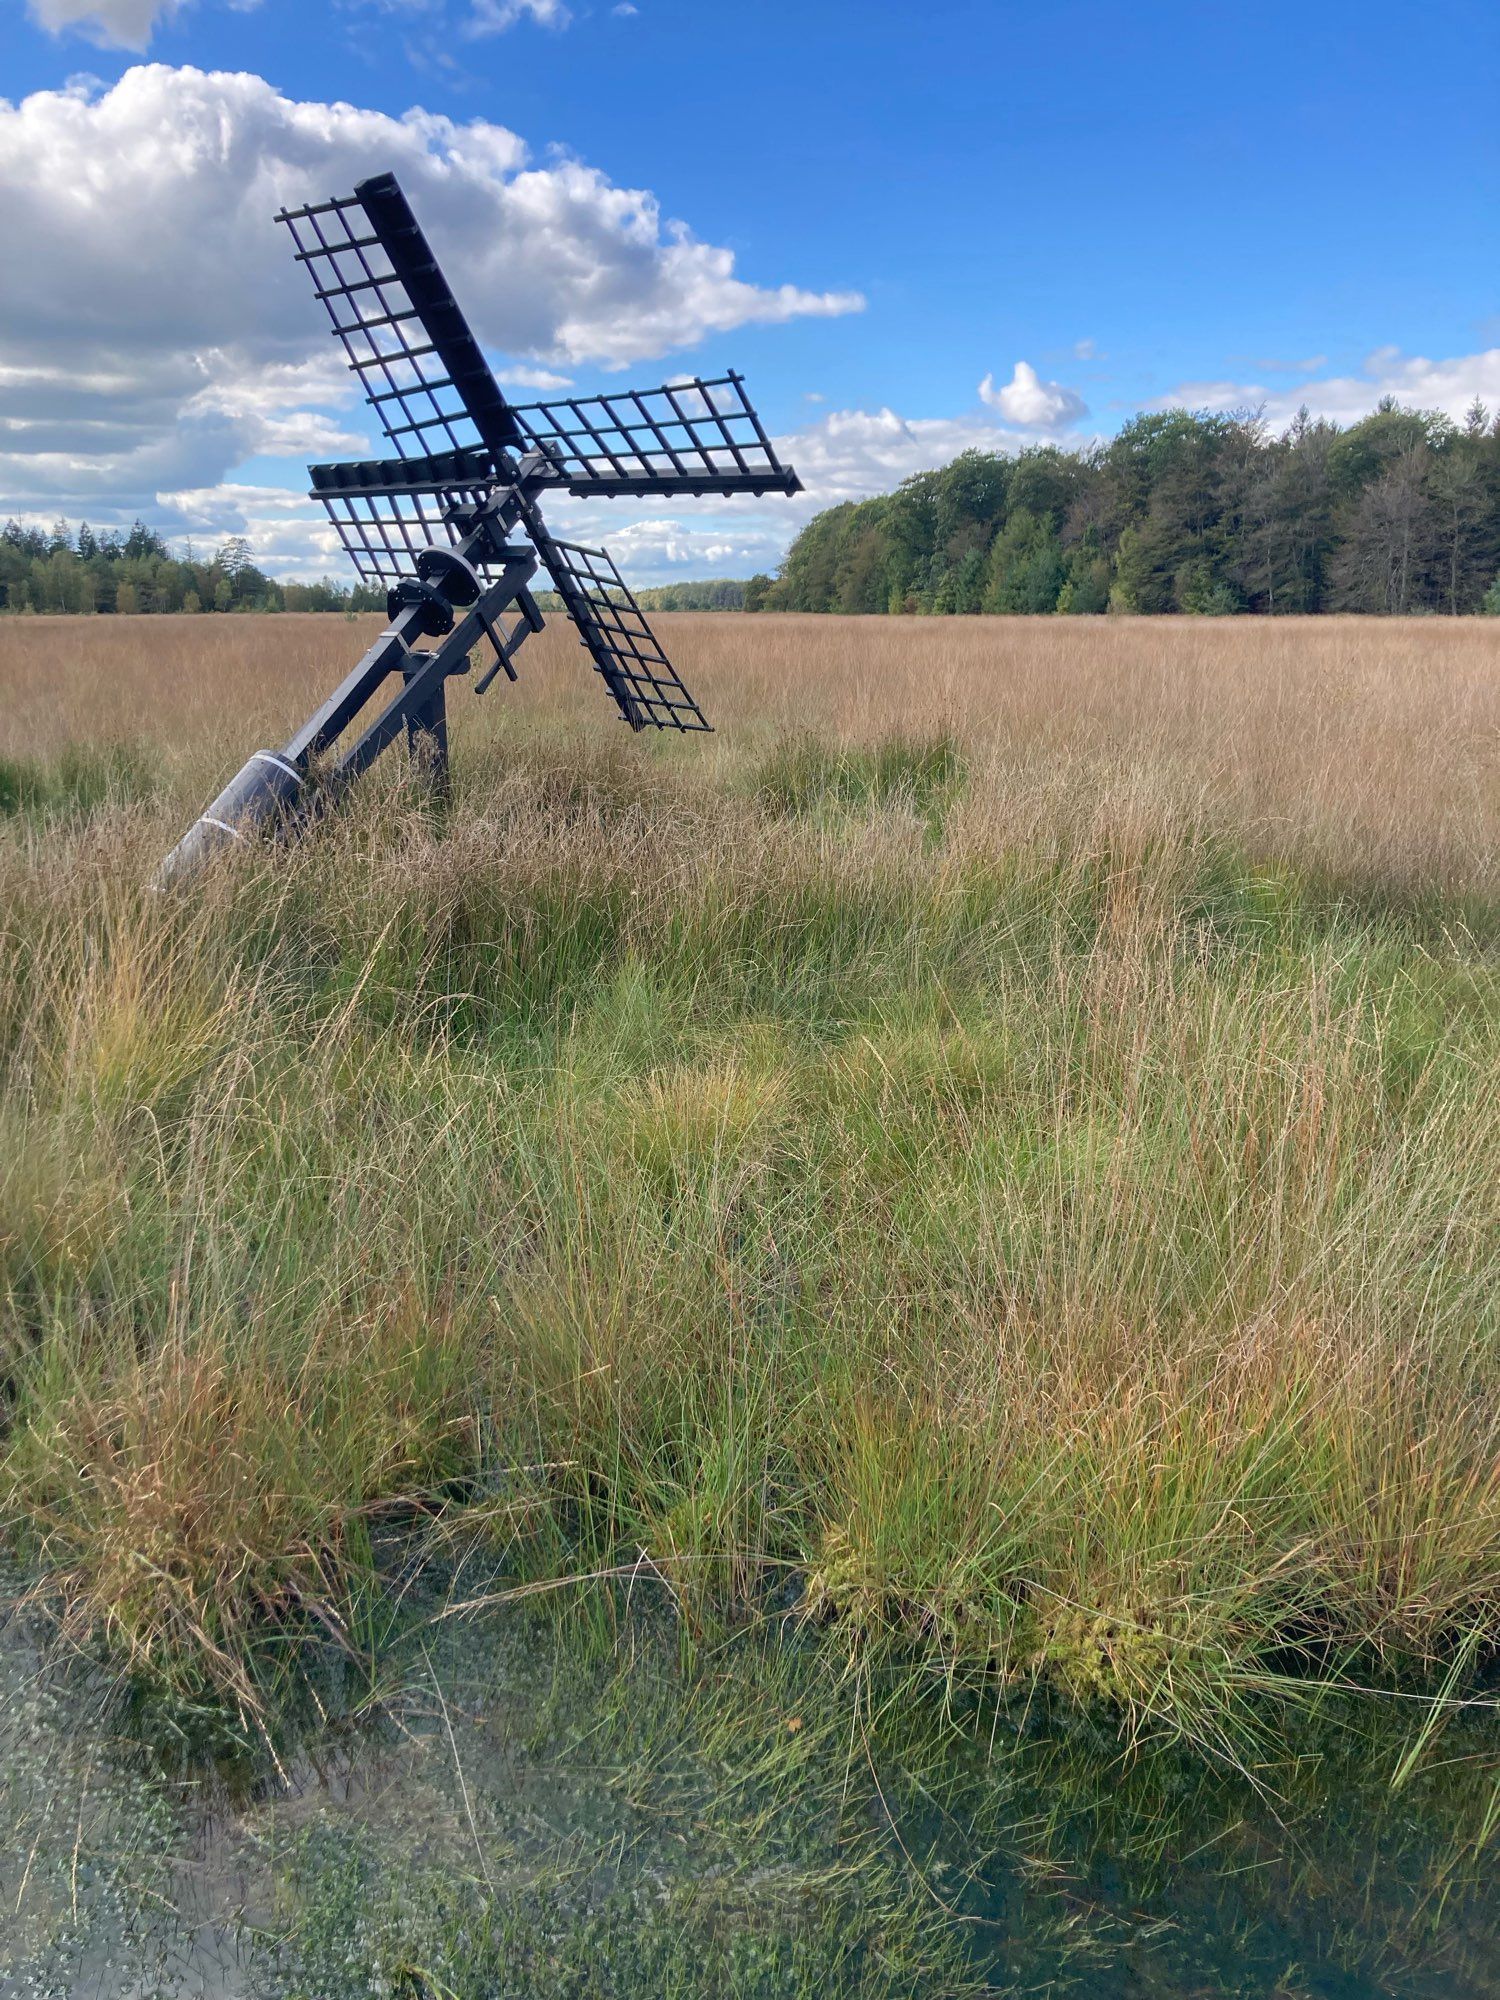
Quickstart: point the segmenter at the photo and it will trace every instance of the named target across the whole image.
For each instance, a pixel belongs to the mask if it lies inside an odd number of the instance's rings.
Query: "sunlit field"
[[[251,748],[279,745],[379,627],[332,618],[0,620],[0,1314],[3,1534],[65,1630],[166,1699],[272,1720],[294,1687],[304,1639],[366,1657],[393,1571],[483,1543],[516,1587],[627,1576],[697,1644],[758,1619],[815,1639],[851,1668],[844,1686],[1024,1687],[1244,1767],[1294,1704],[1330,1682],[1454,1693],[1500,1636],[1500,1349],[1496,1342],[1500,621],[746,618],[653,619],[719,733],[672,743],[630,737],[560,625],[525,647],[519,689],[453,690],[455,800],[437,809],[391,756],[349,808],[297,849],[240,854],[185,893],[149,893],[153,865]]]
[[[803,737],[831,745],[951,739],[969,768],[964,794],[992,826],[1003,811],[1007,838],[1074,825],[1080,805],[1104,815],[1188,814],[1199,831],[1381,888],[1496,892],[1500,631],[1481,620],[916,619],[652,615],[720,733],[665,757],[655,738],[627,744],[628,766],[742,794],[770,747]],[[243,759],[246,742],[279,743],[381,628],[379,618],[281,617],[266,619],[0,620],[0,665],[7,697],[0,719],[0,755],[29,764],[87,746],[124,745],[141,756],[133,792],[163,793],[161,831],[169,835]],[[496,770],[473,759],[546,740],[592,757],[625,735],[567,627],[556,618],[521,653],[522,682],[471,702],[459,684],[451,702],[469,818],[493,804]]]

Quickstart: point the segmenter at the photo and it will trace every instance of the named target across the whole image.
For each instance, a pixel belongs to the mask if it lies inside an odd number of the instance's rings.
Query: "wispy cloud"
[[[471,0],[464,31],[471,36],[481,37],[506,32],[524,19],[559,31],[572,23],[572,11],[562,0]]]
[[[1273,427],[1285,426],[1303,406],[1313,415],[1346,424],[1368,414],[1380,399],[1389,396],[1404,406],[1436,410],[1459,422],[1476,397],[1493,408],[1500,400],[1500,347],[1473,354],[1436,359],[1407,355],[1392,345],[1373,350],[1359,375],[1323,376],[1312,374],[1288,386],[1274,386],[1255,380],[1182,381],[1168,394],[1151,400],[1145,407],[1155,409],[1177,406],[1222,411],[1260,407]]]
[[[74,32],[100,46],[122,48],[137,52],[145,51],[157,26],[180,12],[191,0],[27,0],[28,11],[37,24],[56,36]],[[223,0],[232,11],[249,12],[260,6],[261,0]]]
[[[528,390],[541,393],[552,391],[566,391],[574,386],[573,378],[547,369],[522,366],[514,366],[497,370],[497,378],[504,387]]]

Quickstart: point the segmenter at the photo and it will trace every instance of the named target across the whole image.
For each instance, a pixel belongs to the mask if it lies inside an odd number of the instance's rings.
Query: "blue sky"
[[[568,526],[604,535],[638,581],[766,568],[816,505],[881,488],[970,444],[1082,443],[1156,403],[1258,406],[1278,425],[1302,402],[1347,421],[1384,394],[1457,412],[1477,393],[1500,403],[1500,120],[1493,109],[1500,17],[1493,5],[1192,7],[762,0],[748,9],[675,0],[179,0],[0,0],[0,252],[10,297],[0,317],[0,512],[157,520],[173,537],[245,530],[277,574],[330,566],[303,492],[302,459],[371,446],[369,423],[343,393],[317,314],[268,222],[276,202],[345,191],[359,173],[390,163],[401,175],[498,367],[594,387],[736,365],[809,484],[799,502],[580,508]]]

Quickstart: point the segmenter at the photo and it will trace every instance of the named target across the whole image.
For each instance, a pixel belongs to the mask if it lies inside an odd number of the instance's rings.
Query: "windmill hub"
[[[539,501],[550,491],[590,498],[798,492],[798,475],[780,461],[737,375],[516,406],[505,399],[394,176],[362,181],[351,196],[280,213],[349,363],[397,456],[309,467],[312,486],[362,581],[386,587],[388,627],[328,699],[279,752],[256,751],[162,864],[158,884],[181,879],[209,855],[261,828],[293,836],[400,735],[440,787],[447,779],[446,682],[467,672],[472,649],[487,644],[494,659],[474,684],[482,694],[502,671],[515,682],[514,655],[544,620],[530,586],[540,564],[623,720],[631,727],[705,731],[711,726],[669,661],[607,552],[556,540],[543,522]],[[306,783],[316,759],[322,776],[316,791]]]

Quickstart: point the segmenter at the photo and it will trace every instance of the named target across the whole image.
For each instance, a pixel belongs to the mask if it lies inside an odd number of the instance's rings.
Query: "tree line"
[[[248,540],[231,537],[210,558],[174,557],[161,535],[137,520],[127,534],[113,531],[95,534],[85,522],[75,533],[61,520],[49,531],[10,521],[0,531],[0,610],[12,613],[96,613],[101,614],[384,610],[384,593],[359,584],[278,582],[254,565]]]
[[[639,589],[633,592],[643,609],[662,611],[736,611],[745,609],[747,582],[736,579],[710,579],[701,581],[687,581]]]
[[[94,533],[85,522],[76,533],[61,519],[48,531],[11,521],[0,530],[0,611],[79,614],[322,611],[384,611],[385,592],[359,584],[278,582],[254,564],[248,540],[230,537],[210,558],[175,557],[159,533],[137,520],[128,532]],[[643,608],[664,611],[743,610],[748,585],[739,579],[710,579],[645,588],[636,594]],[[537,593],[543,609],[560,609],[554,593]]]
[[[709,579],[638,588],[631,593],[642,610],[665,612],[738,611],[744,609],[748,585],[743,579]],[[550,589],[537,589],[534,593],[539,608],[545,613],[557,613],[565,609],[560,595]]]
[[[1275,435],[1256,414],[1218,415],[1177,409],[1138,416],[1109,441],[1078,452],[1038,445],[1012,458],[971,449],[942,469],[910,477],[893,493],[821,512],[796,538],[777,576],[756,576],[746,587],[745,608],[850,613],[1441,613],[1500,612],[1500,423],[1476,400],[1461,426],[1439,413],[1405,409],[1386,398],[1371,415],[1347,428],[1302,414]]]

